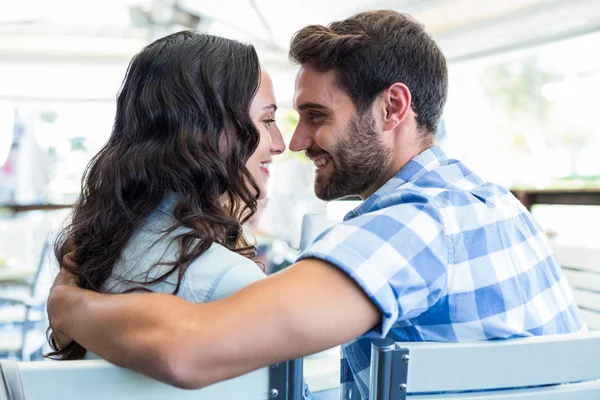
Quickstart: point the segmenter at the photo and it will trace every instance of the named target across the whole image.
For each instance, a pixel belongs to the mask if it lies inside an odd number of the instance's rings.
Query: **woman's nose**
[[[271,137],[272,135],[271,153],[277,155],[281,154],[285,151],[286,147],[284,140],[281,133],[279,129],[278,128],[273,132],[272,133]]]

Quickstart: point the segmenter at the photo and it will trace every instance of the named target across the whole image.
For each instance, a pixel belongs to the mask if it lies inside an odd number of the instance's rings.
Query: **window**
[[[449,97],[445,112],[446,135],[442,143],[453,157],[459,158],[481,175],[511,188],[584,187],[600,187],[600,163],[597,158],[600,153],[600,135],[597,115],[600,104],[600,42],[600,32],[504,54],[449,65],[450,81]]]

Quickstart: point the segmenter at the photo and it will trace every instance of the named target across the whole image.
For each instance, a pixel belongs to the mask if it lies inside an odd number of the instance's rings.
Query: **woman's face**
[[[281,154],[285,149],[285,144],[275,121],[275,113],[277,108],[271,79],[268,73],[263,69],[261,72],[261,79],[258,90],[250,106],[250,115],[254,123],[260,134],[259,144],[257,148],[247,161],[246,167],[254,179],[259,189],[259,199],[265,198],[268,180],[270,173],[269,169],[274,155]]]

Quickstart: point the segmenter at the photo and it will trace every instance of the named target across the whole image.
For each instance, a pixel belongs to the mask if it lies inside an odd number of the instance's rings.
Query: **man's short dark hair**
[[[310,25],[297,32],[292,39],[289,54],[292,61],[324,72],[334,69],[337,73],[337,83],[352,99],[361,113],[367,110],[382,91],[396,82],[403,82],[412,93],[412,108],[416,115],[418,127],[432,134],[437,131],[447,96],[448,76],[445,57],[435,42],[424,30],[424,26],[409,15],[387,10],[363,12],[341,21],[331,23],[327,26]]]

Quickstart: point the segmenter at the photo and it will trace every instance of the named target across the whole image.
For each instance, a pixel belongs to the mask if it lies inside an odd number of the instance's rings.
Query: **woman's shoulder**
[[[144,222],[131,238],[105,287],[108,292],[122,292],[137,285],[126,282],[128,280],[149,282],[159,278],[170,270],[174,261],[178,259],[180,251],[180,243],[178,237],[190,231],[186,226],[172,229],[176,222],[172,215],[162,205],[148,215]],[[206,302],[222,298],[263,277],[263,273],[254,262],[221,245],[214,243],[206,251],[189,265],[184,274],[182,284],[177,294],[178,296],[194,302]],[[158,292],[173,293],[177,285],[178,274],[176,270],[163,280],[147,286],[151,290]]]
[[[215,243],[189,266],[184,276],[184,282],[180,296],[195,302],[205,302],[214,301],[231,295],[244,287],[265,277],[265,275],[255,262],[219,244]]]

